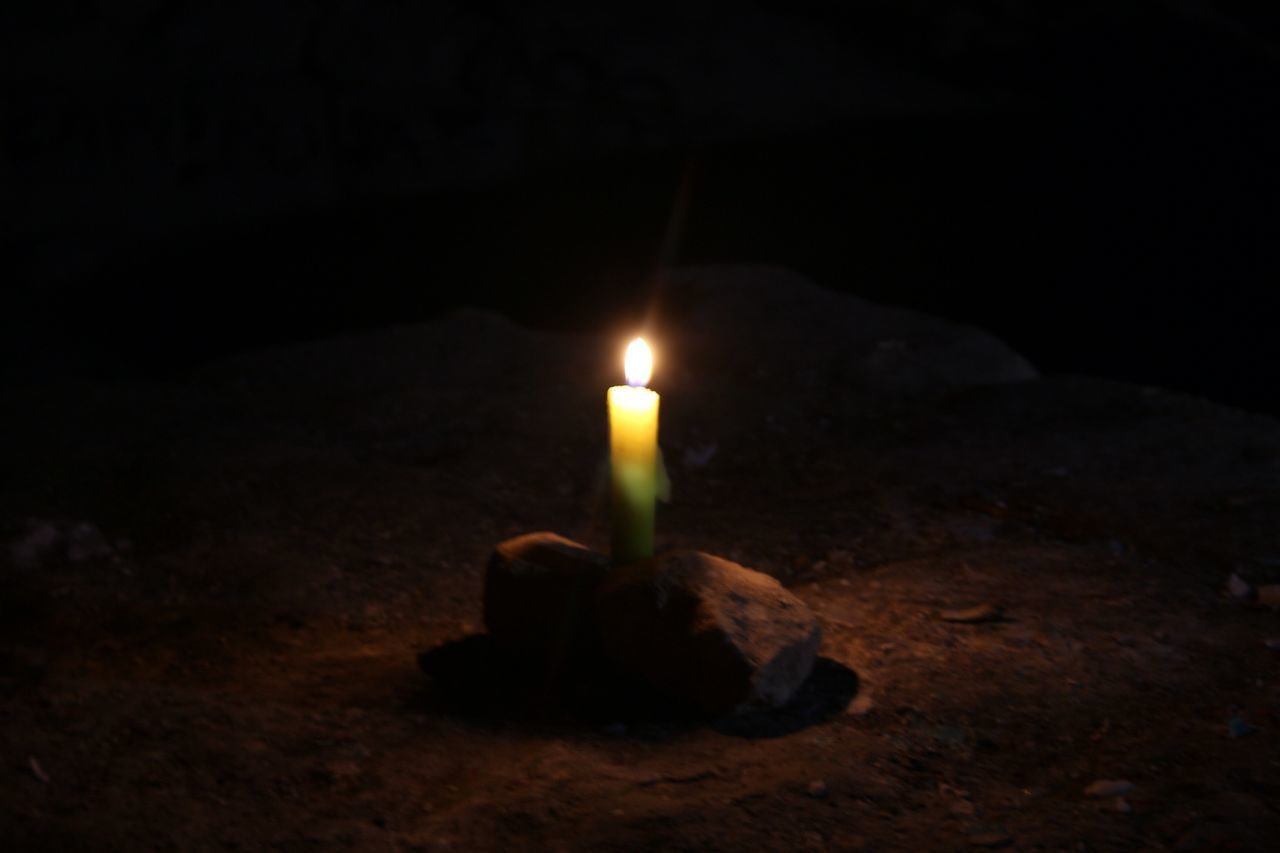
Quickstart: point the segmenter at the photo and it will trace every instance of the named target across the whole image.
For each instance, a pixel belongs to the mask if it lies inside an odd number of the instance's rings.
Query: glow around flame
[[[650,349],[642,338],[636,338],[628,345],[624,359],[624,371],[628,385],[642,387],[647,386],[651,376],[653,364],[653,357]]]

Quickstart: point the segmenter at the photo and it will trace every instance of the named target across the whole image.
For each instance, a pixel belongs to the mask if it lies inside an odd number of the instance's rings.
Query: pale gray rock
[[[611,571],[595,594],[604,653],[667,694],[689,702],[709,713],[727,713],[748,706],[778,707],[786,704],[811,672],[821,637],[819,622],[807,606],[772,577],[701,552],[679,551]]]

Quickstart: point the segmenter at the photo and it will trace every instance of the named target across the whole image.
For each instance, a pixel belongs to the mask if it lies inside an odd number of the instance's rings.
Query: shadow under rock
[[[728,717],[712,718],[691,705],[666,697],[639,680],[603,663],[557,671],[530,665],[503,654],[486,634],[474,634],[422,652],[418,664],[429,679],[428,687],[413,700],[425,710],[442,713],[483,724],[542,723],[613,728],[633,736],[659,736],[706,725],[723,734],[747,738],[780,737],[820,723],[842,712],[858,690],[859,680],[853,671],[832,659],[818,657],[812,674],[789,704],[777,709],[750,709]]]
[[[710,727],[723,734],[747,738],[768,738],[789,735],[828,720],[843,712],[858,691],[860,684],[857,674],[842,663],[826,657],[818,657],[811,673],[787,705],[774,709],[751,709],[714,721]]]

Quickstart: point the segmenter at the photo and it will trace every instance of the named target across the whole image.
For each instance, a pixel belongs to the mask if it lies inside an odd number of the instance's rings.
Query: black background
[[[209,357],[243,348],[427,318],[453,305],[485,305],[537,326],[587,330],[644,311],[663,265],[706,262],[762,262],[795,268],[828,287],[986,327],[1049,372],[1076,372],[1162,385],[1261,411],[1280,412],[1280,344],[1275,336],[1280,58],[1277,13],[1247,4],[1215,2],[1084,3],[1052,11],[1021,3],[918,3],[761,3],[707,11],[657,4],[635,19],[565,2],[537,10],[502,3],[423,9],[404,3],[294,3],[278,16],[230,3],[213,19],[186,2],[56,2],[4,13],[6,240],[5,374],[13,381],[41,381],[52,373],[173,375]],[[315,155],[313,114],[344,116],[327,154]],[[263,123],[310,105],[262,151]],[[714,80],[695,93],[688,80]]]

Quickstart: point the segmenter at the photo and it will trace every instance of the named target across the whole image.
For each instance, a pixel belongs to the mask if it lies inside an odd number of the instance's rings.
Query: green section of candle
[[[654,556],[656,503],[658,488],[657,433],[659,395],[647,388],[616,386],[609,389],[608,400],[610,435],[611,523],[611,558],[618,566]]]

